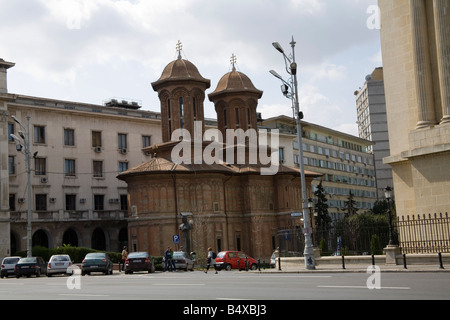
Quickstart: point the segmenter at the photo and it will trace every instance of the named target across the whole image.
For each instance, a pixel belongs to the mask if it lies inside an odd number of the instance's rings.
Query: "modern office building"
[[[363,139],[372,141],[374,144],[368,148],[368,152],[373,153],[375,161],[376,183],[379,200],[384,199],[384,189],[388,186],[392,187],[393,183],[392,178],[392,168],[388,165],[383,163],[383,158],[390,155],[389,139],[386,114],[386,106],[383,73],[383,68],[375,68],[372,74],[368,75],[362,88],[355,92],[357,113],[357,120],[359,137]]]
[[[376,189],[375,170],[373,154],[369,151],[373,147],[373,143],[367,140],[304,121],[302,121],[302,130],[303,158],[305,170],[319,173],[323,176],[313,181],[313,185],[317,186],[321,179],[325,191],[328,195],[329,213],[334,221],[343,218],[344,214],[343,208],[351,192],[354,196],[359,212],[367,211],[373,208],[373,204],[377,200]],[[280,160],[288,166],[299,167],[299,160],[298,143],[296,137],[296,123],[294,119],[284,116],[280,116],[264,120],[261,124],[260,128],[275,129],[280,130],[280,148],[279,152]]]

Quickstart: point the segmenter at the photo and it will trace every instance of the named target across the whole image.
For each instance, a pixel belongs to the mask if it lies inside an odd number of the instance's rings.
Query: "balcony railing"
[[[94,211],[90,210],[80,211],[65,211],[62,210],[58,211],[32,211],[32,221],[46,222],[65,221],[74,221],[109,220],[116,220],[118,221],[127,219],[128,215],[128,211],[116,210]],[[11,221],[14,222],[27,222],[27,211],[15,211],[10,213]]]

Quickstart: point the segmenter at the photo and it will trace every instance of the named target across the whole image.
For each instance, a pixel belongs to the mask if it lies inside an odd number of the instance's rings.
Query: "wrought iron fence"
[[[344,220],[327,229],[315,228],[312,235],[313,245],[321,250],[321,255],[349,255],[382,254],[382,249],[386,247],[390,239],[389,225],[386,218],[385,222],[381,221],[370,225],[358,222]],[[444,214],[426,215],[393,219],[393,229],[394,243],[398,244],[404,254],[417,253],[450,253],[450,218],[447,213]],[[281,256],[302,256],[304,248],[304,236],[300,227],[290,227],[278,229],[278,242]]]
[[[397,227],[399,232],[400,244],[403,253],[438,253],[436,252],[446,253],[450,253],[450,219],[447,213],[441,214],[410,216],[402,217],[397,219]]]

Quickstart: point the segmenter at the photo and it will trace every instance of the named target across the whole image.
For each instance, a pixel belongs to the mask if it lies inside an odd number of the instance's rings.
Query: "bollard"
[[[403,254],[403,261],[404,269],[407,269],[407,265],[406,254]]]
[[[373,268],[375,265],[375,256],[376,255],[372,254],[372,264]]]
[[[263,261],[263,268],[265,271],[266,267],[266,263],[264,259]]]
[[[438,253],[438,254],[440,266],[440,269],[444,269],[443,265],[442,256],[441,252]]]
[[[245,271],[248,272],[249,270],[248,265],[248,261],[246,257],[245,264]]]
[[[261,271],[261,266],[260,259],[258,259],[258,270]]]
[[[240,260],[238,260],[238,270],[241,271],[240,262]]]
[[[345,269],[345,259],[343,254],[342,257],[342,269]]]
[[[278,257],[278,259],[279,271],[281,271],[281,257]]]

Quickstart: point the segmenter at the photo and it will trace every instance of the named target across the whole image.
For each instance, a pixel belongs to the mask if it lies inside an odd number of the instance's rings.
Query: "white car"
[[[69,255],[52,255],[48,263],[47,270],[47,276],[51,277],[49,276],[56,274],[67,274],[69,275],[73,273],[73,268],[71,259]]]
[[[22,257],[14,256],[12,257],[5,257],[2,262],[1,265],[0,277],[2,278],[15,275],[15,266],[20,259]]]

